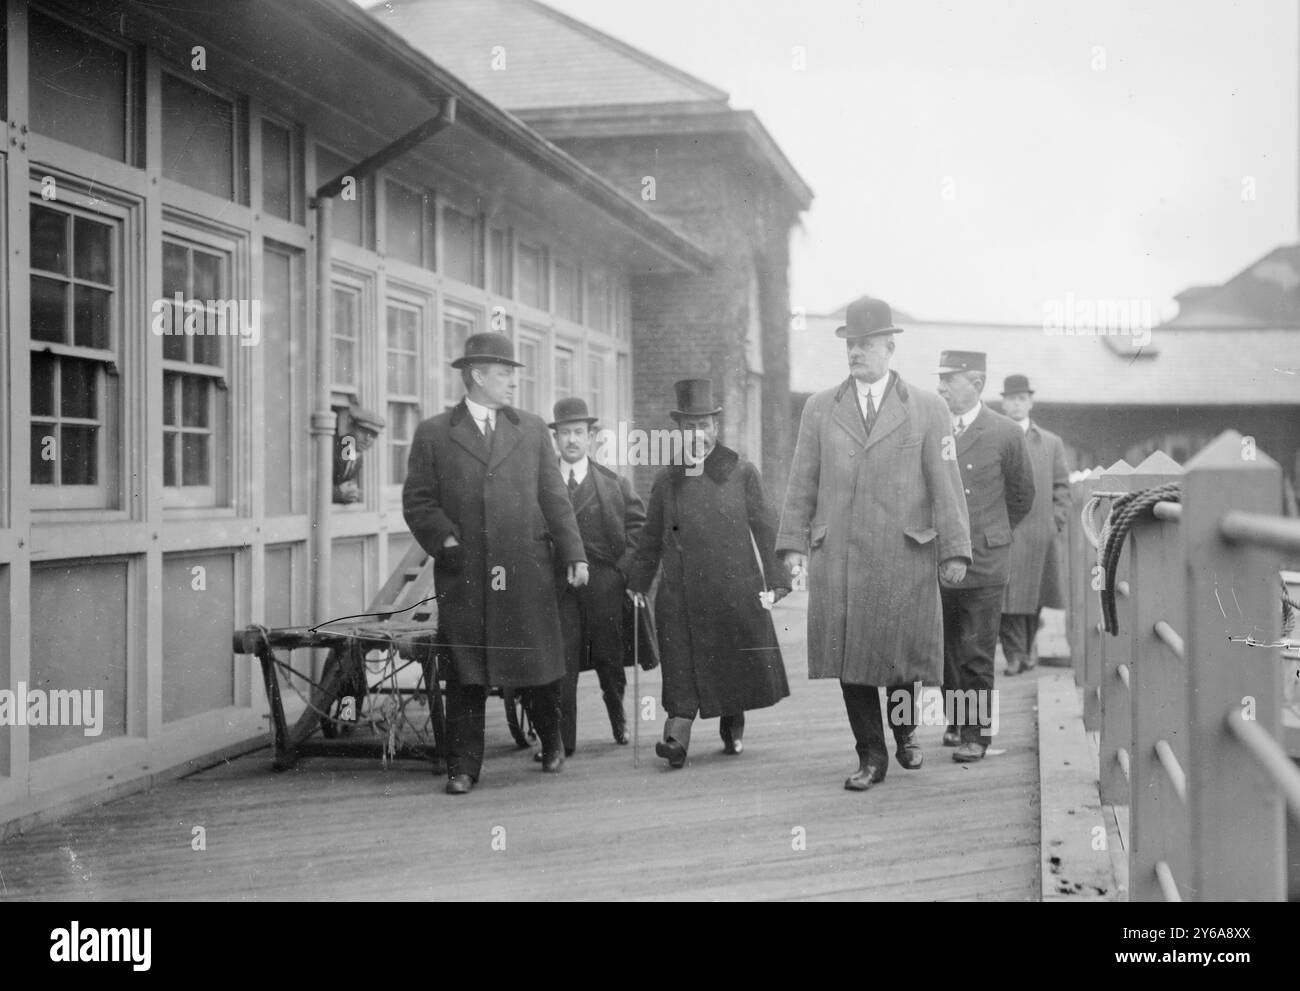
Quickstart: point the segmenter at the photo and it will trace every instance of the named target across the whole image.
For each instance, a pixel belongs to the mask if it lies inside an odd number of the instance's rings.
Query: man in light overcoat
[[[923,759],[915,734],[914,683],[938,684],[943,669],[939,573],[960,581],[971,556],[966,504],[953,452],[950,417],[939,397],[903,382],[889,367],[898,332],[889,305],[865,296],[851,304],[837,335],[846,341],[849,376],[845,382],[812,396],[804,407],[776,546],[791,567],[806,572],[808,588],[808,658],[810,678],[839,678],[860,765],[844,784],[847,790],[864,791],[885,778],[888,762],[879,689],[887,687],[896,758],[905,769],[919,769]],[[894,704],[901,692],[907,704]]]

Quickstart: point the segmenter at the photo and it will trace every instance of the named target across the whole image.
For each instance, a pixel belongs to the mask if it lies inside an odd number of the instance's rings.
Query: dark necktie
[[[484,421],[484,428],[483,435],[487,446],[491,451],[494,431],[493,432],[492,420],[490,416],[485,416]]]
[[[568,491],[571,499],[572,500],[578,488],[578,484],[576,480],[576,473],[572,468],[568,477],[567,484]]]
[[[868,436],[873,428],[877,412],[872,392],[868,390],[866,398],[866,409],[864,415],[864,419]]]

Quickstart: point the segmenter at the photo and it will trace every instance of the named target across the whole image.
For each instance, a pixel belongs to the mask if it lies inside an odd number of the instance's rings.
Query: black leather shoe
[[[614,741],[618,744],[623,745],[627,745],[630,741],[630,737],[627,730],[625,721],[621,726],[612,727]]]
[[[867,791],[876,784],[883,781],[885,776],[885,772],[874,764],[860,764],[860,768],[845,780],[844,789],[852,791]]]
[[[449,777],[446,787],[446,793],[454,795],[467,794],[472,790],[474,783],[473,778],[466,774],[457,774]]]
[[[960,733],[957,727],[953,726],[949,726],[945,731],[942,740],[943,747],[957,747],[961,745],[961,740]]]
[[[919,769],[923,763],[923,754],[915,737],[915,731],[906,736],[897,739],[896,759],[904,769],[913,770]]]
[[[1009,658],[1003,673],[1008,676],[1013,676],[1017,674],[1022,670],[1025,670],[1019,658]]]
[[[603,697],[609,718],[614,741],[622,746],[629,743],[629,737],[626,717],[623,706],[623,697],[619,694],[603,693]]]
[[[542,771],[546,773],[559,773],[563,768],[565,760],[565,755],[561,752],[557,752],[553,754],[543,754],[541,762],[542,764]]]
[[[542,750],[538,750],[533,752],[533,760],[539,763],[543,762],[544,759]],[[572,757],[575,752],[575,749],[565,748],[564,753],[565,758]]]
[[[963,744],[953,753],[953,761],[961,763],[972,763],[983,759],[987,748],[984,744],[977,742],[968,742]]]
[[[657,742],[655,746],[656,755],[667,760],[671,768],[683,768],[686,761],[686,750],[675,740]]]

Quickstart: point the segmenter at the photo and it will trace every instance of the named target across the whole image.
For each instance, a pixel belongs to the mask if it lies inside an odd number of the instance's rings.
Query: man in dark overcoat
[[[647,516],[629,571],[628,591],[641,603],[658,571],[660,578],[654,604],[663,682],[663,706],[668,716],[656,753],[676,769],[685,764],[694,718],[720,717],[720,733],[726,754],[742,753],[746,710],[771,706],[790,693],[769,607],[790,591],[789,573],[776,558],[774,516],[767,503],[758,470],[736,452],[717,443],[720,407],[714,403],[710,381],[692,379],[676,382],[677,408],[671,414],[685,437],[683,463],[662,469],[653,484]]]
[[[547,426],[539,416],[512,408],[516,362],[509,337],[487,332],[468,337],[465,354],[451,364],[460,370],[468,394],[454,408],[420,423],[413,439],[403,497],[404,516],[416,541],[434,558],[441,649],[448,661],[446,703],[448,793],[466,794],[479,779],[484,751],[485,696],[489,686],[531,689],[524,696],[543,747],[543,771],[556,772],[564,765],[559,723],[560,686],[565,670],[553,561],[565,562],[568,582],[580,586],[587,581],[587,564],[572,505],[560,475]]]
[[[957,746],[953,759],[967,764],[982,759],[990,744],[993,716],[994,659],[1013,530],[1029,512],[1035,496],[1034,479],[1022,431],[1013,422],[980,402],[986,376],[986,357],[982,352],[946,351],[941,354],[939,393],[950,409],[957,460],[969,513],[972,562],[962,581],[941,581],[944,625],[944,698],[952,720],[944,735],[944,745]]]
[[[915,737],[915,682],[937,684],[941,676],[942,645],[939,573],[959,580],[971,556],[966,507],[953,454],[949,415],[937,396],[906,384],[889,367],[899,329],[886,302],[866,296],[851,304],[836,335],[845,340],[850,375],[843,383],[813,395],[804,406],[776,545],[792,568],[808,574],[808,661],[810,678],[839,678],[860,766],[845,782],[845,789],[864,792],[885,778],[888,763],[879,689],[887,686],[896,757],[905,769],[920,769],[924,758]]]
[[[565,648],[566,671],[561,700],[561,730],[566,757],[576,749],[577,689],[581,670],[596,669],[614,740],[621,745],[629,743],[624,700],[626,686],[624,641],[631,632],[624,629],[626,578],[636,541],[645,521],[645,507],[628,480],[589,457],[597,418],[590,415],[585,400],[569,396],[554,405],[554,421],[548,425],[554,431],[560,454],[559,468],[574,508],[590,571],[589,582],[580,589],[561,584],[559,608]]]
[[[1059,535],[1066,525],[1071,505],[1067,463],[1062,438],[1031,420],[1034,392],[1026,375],[1016,374],[1005,377],[1002,395],[1004,414],[1023,429],[1035,482],[1035,499],[1030,512],[1014,530],[1010,555],[1009,574],[998,633],[1007,664],[1005,674],[1012,675],[1035,668],[1037,661],[1034,645],[1040,622],[1039,615],[1042,608],[1063,608],[1060,571]]]

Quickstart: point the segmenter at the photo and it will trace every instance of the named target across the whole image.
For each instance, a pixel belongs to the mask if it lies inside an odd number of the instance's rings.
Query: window
[[[588,383],[587,388],[590,399],[590,411],[593,416],[602,417],[605,412],[605,356],[598,354],[588,354]]]
[[[387,255],[417,266],[433,269],[433,206],[432,197],[389,179],[385,184],[385,251]]]
[[[557,347],[554,356],[554,397],[557,401],[562,398],[572,396],[574,392],[574,353],[572,349],[565,347]]]
[[[518,342],[518,360],[524,364],[518,371],[519,393],[518,408],[531,412],[540,413],[539,371],[541,348],[540,339],[534,336],[521,333]]]
[[[518,297],[520,302],[541,310],[549,309],[547,253],[544,248],[520,242],[518,246]]]
[[[299,183],[298,159],[295,136],[290,129],[264,119],[261,124],[262,188],[262,207],[267,214],[294,222],[298,219]]]
[[[450,367],[452,362],[464,355],[466,339],[476,331],[478,321],[474,311],[448,304],[443,315],[443,366],[444,370],[443,393],[443,403],[447,408],[456,404],[464,393],[460,370]]]
[[[450,207],[443,207],[443,220],[444,259],[442,263],[443,272],[450,278],[469,285],[482,287],[482,260],[481,227],[476,217]]]
[[[122,162],[128,162],[131,143],[129,111],[133,104],[131,60],[128,53],[35,10],[28,10],[29,42],[30,123],[33,131]]]
[[[163,239],[163,298],[171,306],[171,332],[163,336],[163,392],[164,488],[176,490],[170,494],[172,504],[216,505],[221,495],[218,475],[229,456],[224,435],[228,409],[225,375],[228,336],[234,330],[225,324],[229,314],[222,302],[229,296],[229,254],[179,240]]]
[[[490,232],[489,239],[491,287],[492,292],[503,297],[512,297],[513,290],[512,237],[508,230],[494,228]]]
[[[162,170],[165,177],[227,200],[236,200],[241,185],[236,164],[236,114],[234,102],[168,73],[162,74]]]
[[[370,180],[363,179],[346,186],[341,193],[333,198],[331,212],[332,238],[361,247],[369,247],[373,242],[373,194]],[[318,187],[345,173],[356,163],[323,147],[316,146],[316,183]]]
[[[607,273],[599,270],[589,272],[587,279],[588,307],[587,324],[594,329],[605,332],[611,329],[609,317],[610,303],[610,285]]]
[[[405,481],[411,441],[419,418],[419,363],[418,345],[422,312],[414,307],[389,301],[386,314],[387,328],[387,367],[389,470],[389,483],[400,486]]]
[[[34,486],[50,487],[40,498],[45,504],[61,508],[103,508],[115,503],[119,449],[116,433],[120,393],[117,369],[118,327],[122,280],[118,252],[119,229],[117,223],[35,201],[30,208],[31,261],[29,322],[31,345],[31,481]]]
[[[335,390],[356,395],[359,387],[359,374],[361,311],[361,293],[357,288],[334,285],[332,292],[332,385]]]
[[[616,369],[618,396],[618,406],[617,415],[621,418],[630,416],[632,409],[631,378],[630,373],[630,357],[625,354],[618,354],[616,361]]]
[[[555,267],[556,291],[556,312],[560,317],[576,322],[581,322],[583,310],[582,299],[583,283],[581,270],[572,265],[557,260]]]

